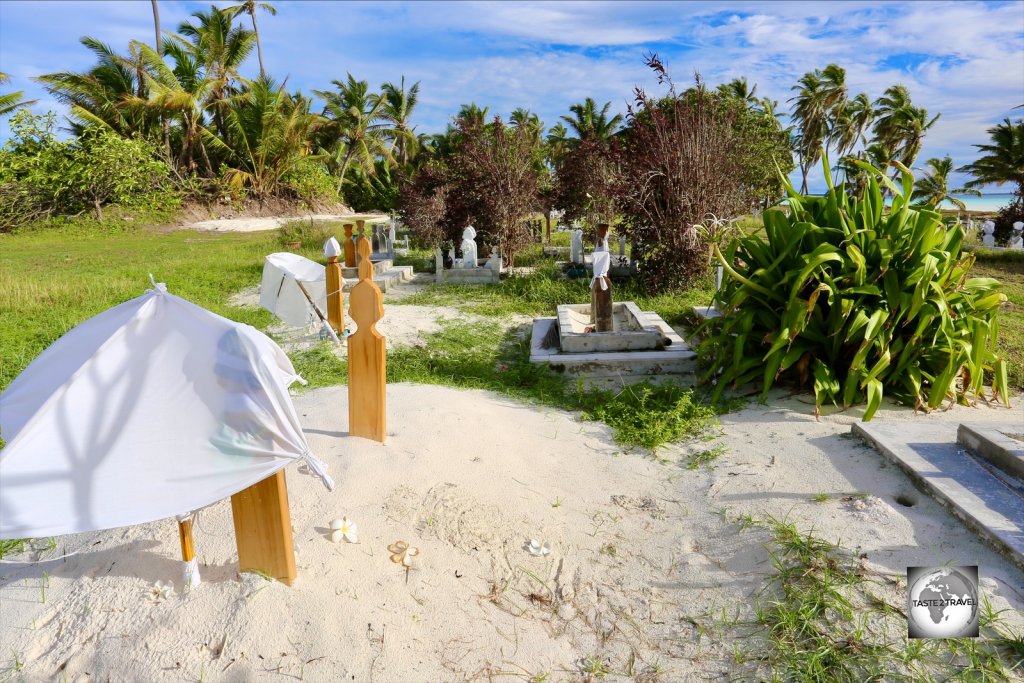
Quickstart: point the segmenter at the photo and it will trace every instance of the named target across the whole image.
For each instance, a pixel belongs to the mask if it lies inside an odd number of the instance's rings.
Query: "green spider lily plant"
[[[791,379],[802,385],[813,383],[817,414],[825,400],[846,406],[866,401],[865,421],[874,416],[886,391],[904,404],[932,410],[949,397],[964,403],[983,396],[986,373],[992,377],[992,396],[1008,404],[1007,364],[995,354],[998,307],[1006,300],[996,279],[968,277],[975,256],[961,253],[963,231],[959,224],[947,229],[937,211],[909,206],[915,178],[903,164],[892,162],[902,175],[902,189],[881,170],[860,162],[870,177],[863,198],[849,197],[843,186],[832,186],[827,158],[823,159],[829,191],[824,197],[800,196],[787,180],[788,212],[776,207],[764,213],[764,235],[748,235],[732,240],[723,252],[716,243],[712,249],[727,273],[715,301],[722,315],[703,323],[698,353],[709,366],[701,381],[715,383],[714,400],[726,389],[761,379],[765,395],[776,382]],[[880,182],[893,193],[891,207],[886,211]]]

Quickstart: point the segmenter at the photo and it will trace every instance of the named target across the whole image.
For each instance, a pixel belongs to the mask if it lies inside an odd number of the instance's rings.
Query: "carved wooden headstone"
[[[345,241],[344,239],[344,258],[346,267],[356,267],[356,257],[355,244],[353,234],[353,225],[347,222],[344,226]]]
[[[327,314],[329,324],[336,332],[340,333],[344,330],[343,285],[342,269],[337,256],[330,256],[326,265]]]
[[[386,433],[386,340],[374,327],[384,314],[381,291],[373,280],[374,269],[370,257],[371,246],[368,239],[361,235],[356,244],[358,257],[359,281],[349,294],[350,307],[349,313],[357,328],[356,332],[348,337],[348,350],[349,434],[384,442]]]

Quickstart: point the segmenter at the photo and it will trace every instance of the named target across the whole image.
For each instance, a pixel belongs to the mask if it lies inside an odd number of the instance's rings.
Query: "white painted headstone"
[[[580,229],[573,229],[570,234],[570,262],[573,264],[579,264],[583,263],[583,231]]]
[[[619,256],[623,258],[626,254],[626,239],[625,235],[619,235]]]
[[[475,242],[476,230],[470,225],[465,228],[462,237],[461,249],[463,257],[463,268],[471,269],[477,267],[477,247]]]
[[[984,222],[982,225],[982,246],[991,247],[995,246],[995,239],[994,235],[995,223],[989,220]]]
[[[1024,250],[1024,222],[1018,221],[1013,224],[1013,232],[1009,241],[1009,248],[1015,250]]]

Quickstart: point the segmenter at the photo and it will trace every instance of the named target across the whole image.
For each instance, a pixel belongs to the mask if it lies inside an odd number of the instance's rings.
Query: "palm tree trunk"
[[[160,22],[158,6],[158,0],[151,0],[155,29],[155,50],[159,56],[161,53],[161,43],[160,34],[161,36]]]
[[[348,166],[354,153],[354,149],[350,146],[347,152],[340,171],[338,184],[336,193],[341,197],[343,183]]]
[[[250,13],[252,21],[258,53],[258,58],[260,69],[260,77],[265,79],[265,71],[261,43],[258,31],[255,13],[255,9],[254,7]]]

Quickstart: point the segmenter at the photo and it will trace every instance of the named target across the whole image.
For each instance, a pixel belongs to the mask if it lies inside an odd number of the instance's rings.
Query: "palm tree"
[[[236,17],[240,14],[245,13],[250,15],[252,22],[258,56],[261,78],[266,76],[261,46],[256,19],[256,10],[261,9],[267,12],[272,16],[276,16],[277,12],[276,8],[268,3],[258,2],[254,0],[246,0],[240,4],[228,7],[223,9],[223,11],[232,13],[232,17]]]
[[[572,116],[562,115],[561,120],[568,124],[580,140],[591,137],[601,140],[607,140],[616,132],[623,120],[622,114],[617,114],[609,118],[608,113],[612,102],[608,102],[598,111],[594,99],[587,97],[583,104],[577,103],[569,107]]]
[[[571,144],[568,131],[562,123],[557,123],[549,129],[546,138],[546,152],[549,163],[556,168],[569,150]]]
[[[537,114],[531,112],[527,109],[521,107],[514,110],[510,117],[510,125],[515,128],[524,128],[528,130],[534,142],[539,146],[543,129],[543,124],[540,120]]]
[[[956,170],[972,174],[975,178],[967,183],[965,187],[972,188],[992,183],[999,185],[1009,182],[1017,185],[1016,193],[1018,197],[1024,197],[1024,119],[1019,119],[1013,122],[1009,118],[987,131],[990,137],[990,144],[974,145],[983,155],[973,162]]]
[[[138,133],[148,135],[150,128],[158,119],[149,112],[123,107],[125,100],[129,98],[145,98],[147,93],[143,64],[137,52],[128,57],[120,56],[108,46],[96,39],[88,36],[80,39],[80,43],[96,55],[99,63],[87,72],[79,73],[67,71],[42,75],[36,78],[57,100],[70,107],[70,116],[73,121],[71,128],[77,134],[90,125],[105,126],[126,137]]]
[[[486,125],[489,111],[489,107],[480,107],[474,102],[467,104],[463,104],[455,117],[456,120],[460,120],[472,125],[478,125],[482,127]]]
[[[835,118],[832,134],[832,141],[838,155],[844,155],[850,153],[858,143],[867,144],[866,133],[874,117],[874,110],[867,93],[860,93],[855,98],[846,100]]]
[[[415,128],[409,125],[412,113],[418,102],[420,83],[416,82],[406,90],[404,75],[401,79],[399,86],[389,82],[382,84],[382,99],[381,118],[390,123],[393,132],[392,153],[397,152],[396,158],[399,164],[403,166],[407,165],[415,155],[420,142],[415,132]]]
[[[197,152],[201,159],[208,177],[214,177],[214,171],[203,140],[208,133],[204,124],[204,115],[210,105],[212,92],[223,85],[210,76],[186,45],[173,41],[164,41],[164,52],[174,60],[175,65],[172,69],[162,56],[146,44],[132,40],[131,50],[138,54],[146,68],[145,74],[148,97],[126,97],[124,105],[128,111],[152,112],[178,119],[181,135],[181,146],[176,166],[195,173]]]
[[[17,109],[34,104],[35,100],[26,101],[22,99],[24,95],[24,91],[16,91],[9,93],[0,95],[0,117],[9,114]],[[0,72],[0,84],[9,82],[9,77],[6,73]]]
[[[230,186],[238,191],[246,187],[261,200],[274,193],[287,174],[303,159],[318,158],[310,155],[310,131],[316,117],[310,113],[310,101],[300,96],[293,97],[269,78],[261,77],[251,83],[246,91],[231,98],[225,117],[228,134],[228,143],[206,130],[203,134],[205,140],[227,158],[229,166],[225,177]]]
[[[911,166],[921,150],[924,135],[936,122],[942,114],[929,119],[927,110],[913,105],[907,88],[900,84],[887,88],[882,97],[875,101],[876,115],[873,130],[875,139],[891,149],[896,157],[906,166]]]
[[[255,33],[240,26],[234,26],[234,13],[211,6],[209,12],[198,11],[192,14],[197,23],[183,22],[178,27],[179,36],[175,36],[175,41],[188,47],[194,58],[205,70],[206,74],[215,85],[209,92],[208,106],[213,113],[214,123],[219,133],[225,136],[223,119],[227,99],[238,92],[233,82],[246,80],[240,76],[239,69],[255,47]],[[183,40],[181,36],[191,39],[191,43]]]
[[[911,198],[913,200],[920,200],[937,208],[944,201],[948,201],[962,211],[966,210],[965,202],[949,195],[954,194],[966,194],[981,195],[977,190],[966,188],[948,190],[949,175],[953,170],[953,161],[949,155],[941,159],[935,158],[927,160],[923,175],[916,180]]]
[[[331,138],[339,173],[337,191],[340,195],[347,170],[353,159],[368,175],[373,173],[375,159],[379,157],[392,158],[387,143],[389,130],[386,124],[381,123],[384,102],[381,96],[369,92],[368,81],[357,81],[349,72],[346,82],[336,80],[332,81],[337,91],[313,91],[326,102],[323,115],[328,121],[324,129]]]
[[[161,51],[161,32],[158,5],[158,0],[151,0],[153,17],[154,17],[155,40],[154,47],[159,54]]]
[[[726,84],[722,84],[718,86],[717,91],[724,95],[735,98],[745,103],[751,108],[762,105],[762,101],[756,97],[757,85],[750,87],[745,77],[737,78]]]
[[[798,93],[788,101],[795,103],[792,117],[798,129],[795,139],[803,179],[801,193],[807,193],[807,178],[811,167],[819,161],[823,150],[829,146],[832,132],[838,128],[837,122],[845,108],[847,89],[845,83],[845,70],[835,64],[829,64],[823,69],[806,73],[792,89]]]

